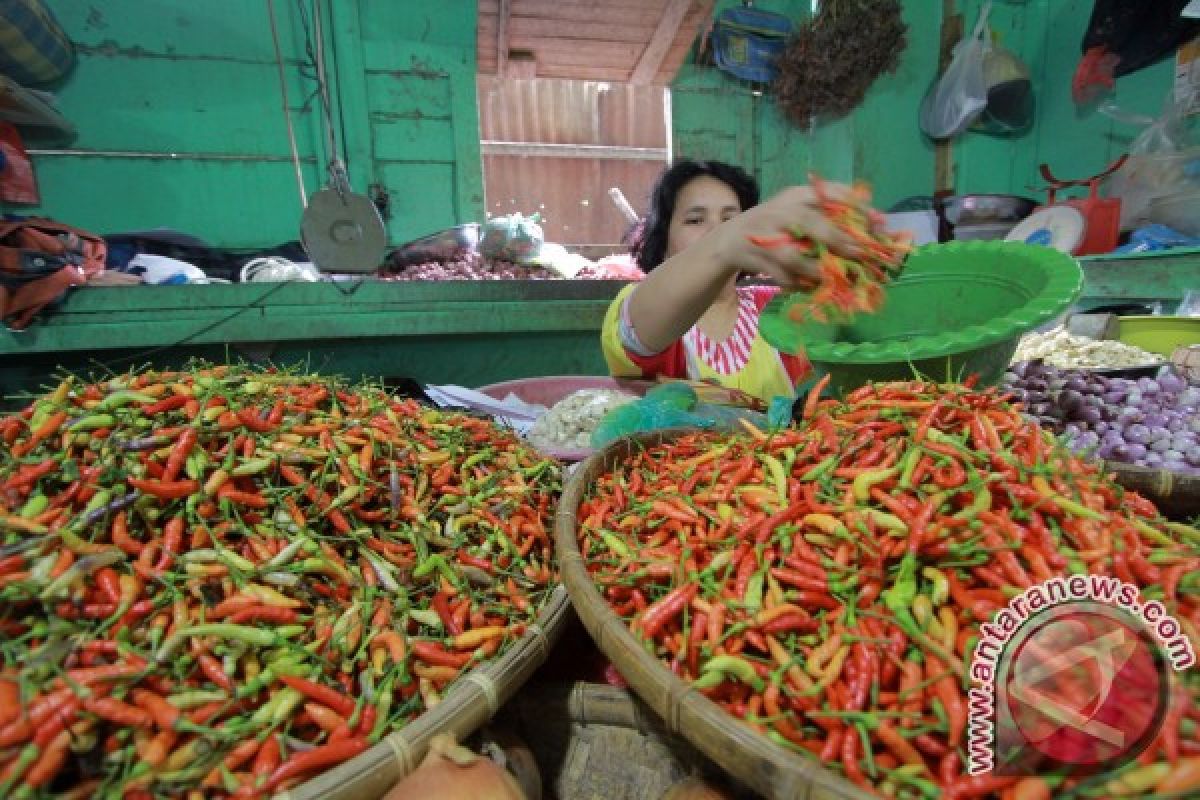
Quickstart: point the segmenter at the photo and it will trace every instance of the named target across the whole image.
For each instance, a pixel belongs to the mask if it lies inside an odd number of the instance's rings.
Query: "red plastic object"
[[[1087,50],[1081,59],[1072,80],[1072,94],[1074,102],[1079,105],[1085,105],[1092,102],[1105,93],[1114,89],[1115,85],[1114,71],[1121,57],[1109,52],[1104,45],[1097,45]]]
[[[1046,207],[1056,205],[1066,205],[1076,208],[1084,217],[1086,228],[1083,240],[1072,254],[1080,256],[1107,253],[1115,249],[1119,241],[1121,198],[1099,197],[1099,183],[1121,167],[1129,156],[1123,155],[1098,174],[1081,180],[1064,180],[1054,177],[1047,164],[1040,164],[1041,175],[1048,182]],[[1087,197],[1057,200],[1057,191],[1075,186],[1088,186]]]

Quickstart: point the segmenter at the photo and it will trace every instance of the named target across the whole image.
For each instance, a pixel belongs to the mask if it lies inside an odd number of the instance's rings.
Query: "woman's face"
[[[674,256],[685,249],[704,235],[714,227],[736,215],[742,210],[736,193],[729,185],[711,176],[701,175],[684,184],[677,197],[673,215],[669,226],[666,257]]]

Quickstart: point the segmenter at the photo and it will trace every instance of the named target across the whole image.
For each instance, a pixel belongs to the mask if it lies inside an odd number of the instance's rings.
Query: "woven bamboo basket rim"
[[[366,751],[294,788],[274,795],[275,800],[373,800],[380,797],[398,781],[416,769],[425,755],[432,737],[441,733],[453,733],[460,741],[490,720],[546,659],[551,648],[563,631],[570,609],[570,601],[565,587],[560,583],[553,590],[546,604],[524,634],[500,657],[478,666],[457,680],[437,705],[400,730],[390,734]]]
[[[1168,470],[1143,467],[1115,461],[1101,461],[1100,466],[1104,472],[1113,474],[1117,482],[1127,489],[1137,491],[1153,501],[1165,513],[1189,516],[1200,514],[1200,476],[1179,473]]]
[[[637,640],[596,589],[586,569],[577,541],[577,510],[587,491],[602,473],[637,451],[666,442],[694,430],[669,429],[628,436],[613,442],[583,462],[564,486],[555,521],[555,544],[562,577],[578,616],[602,652],[611,660],[641,699],[661,717],[668,732],[680,735],[713,761],[763,796],[801,800],[865,799],[872,797],[814,759],[787,750],[736,719],[669,671]]]

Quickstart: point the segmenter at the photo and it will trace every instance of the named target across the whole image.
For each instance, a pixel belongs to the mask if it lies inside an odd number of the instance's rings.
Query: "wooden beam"
[[[940,35],[940,45],[938,75],[942,74],[952,59],[953,49],[961,37],[964,29],[964,20],[962,15],[957,13],[954,0],[942,0],[942,23]],[[951,138],[935,141],[934,184],[934,192],[935,196],[953,193],[955,185],[953,148]]]
[[[631,84],[648,84],[655,78],[692,4],[692,0],[669,0],[652,36],[631,75]]]
[[[496,34],[496,62],[497,66],[496,73],[501,79],[507,75],[509,45],[509,21],[511,13],[511,0],[499,0]]]

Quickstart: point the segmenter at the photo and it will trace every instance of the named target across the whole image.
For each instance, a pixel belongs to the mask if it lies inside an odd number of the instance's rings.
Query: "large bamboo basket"
[[[560,584],[527,632],[501,657],[475,668],[456,682],[437,705],[400,730],[389,735],[369,750],[297,787],[274,796],[279,800],[375,800],[418,766],[426,753],[431,738],[440,733],[453,733],[460,741],[492,718],[545,660],[551,648],[561,634],[570,609],[568,594]]]
[[[1145,468],[1115,461],[1102,461],[1101,465],[1104,471],[1114,474],[1116,480],[1124,487],[1138,492],[1152,501],[1165,516],[1182,519],[1190,519],[1200,514],[1200,476],[1182,474],[1166,470]]]
[[[600,475],[632,454],[682,435],[680,430],[664,430],[619,439],[583,462],[567,482],[558,509],[555,528],[556,548],[561,574],[578,616],[599,647],[648,706],[661,717],[668,732],[680,734],[721,767],[753,789],[770,798],[795,798],[799,800],[841,800],[871,797],[812,758],[790,752],[726,713],[717,705],[682,681],[645,650],[598,592],[586,570],[577,540],[577,510],[586,493]]]

